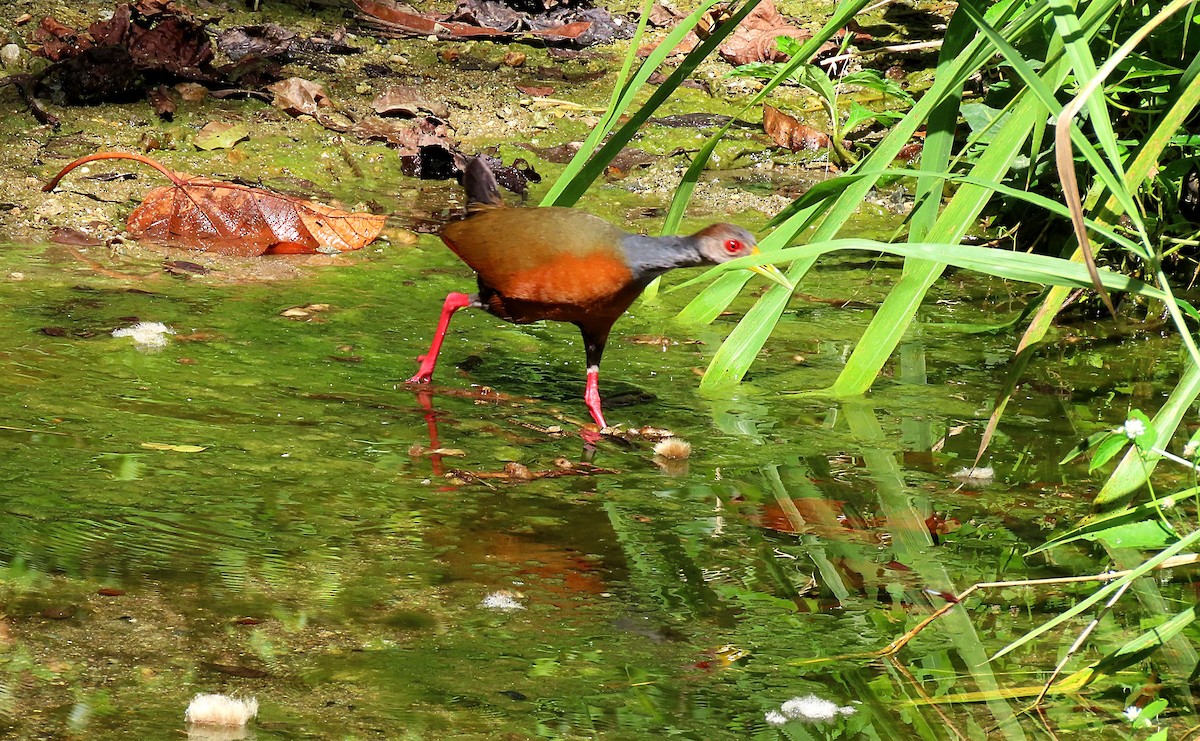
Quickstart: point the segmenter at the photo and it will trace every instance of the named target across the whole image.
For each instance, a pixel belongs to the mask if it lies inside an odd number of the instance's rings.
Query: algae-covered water
[[[698,395],[698,373],[736,316],[699,328],[672,322],[686,291],[638,303],[617,326],[601,378],[610,423],[669,429],[693,445],[685,463],[655,462],[650,442],[606,439],[589,452],[579,437],[583,358],[574,327],[554,325],[515,327],[471,311],[456,317],[436,382],[426,395],[405,386],[447,291],[471,287],[471,274],[432,236],[413,246],[381,243],[329,265],[299,265],[296,278],[263,282],[236,280],[244,265],[218,262],[208,274],[162,272],[160,252],[8,244],[0,254],[0,439],[0,734],[13,738],[173,738],[183,731],[183,709],[197,691],[255,696],[261,709],[246,738],[874,738],[1036,735],[1036,724],[996,690],[1037,687],[1084,622],[989,664],[987,656],[1088,591],[1061,587],[991,591],[927,629],[892,663],[861,654],[881,648],[973,582],[1102,570],[1085,546],[1027,560],[1020,555],[1084,512],[1093,482],[1080,467],[1058,467],[1057,459],[1083,436],[1121,421],[1130,405],[1154,406],[1173,360],[1169,342],[1138,339],[1138,354],[1082,325],[1062,330],[1064,342],[1037,363],[1006,415],[992,453],[996,479],[981,489],[964,487],[951,474],[969,465],[1014,337],[1006,333],[969,333],[961,326],[1010,320],[1023,295],[1010,286],[950,276],[875,393],[853,402],[787,394],[830,383],[899,264],[861,259],[830,260],[801,289],[814,296],[863,302],[843,307],[797,299],[744,386],[716,399]],[[1112,683],[1081,698],[1056,698],[1047,706],[1057,729],[1121,734],[1132,687]],[[173,331],[158,350],[112,333],[140,321],[162,322]],[[786,700],[810,695],[827,720],[768,723]],[[984,702],[942,706],[931,699],[958,692],[989,693]],[[519,462],[534,480],[492,478]],[[1112,619],[1136,627],[1139,609],[1132,604]]]

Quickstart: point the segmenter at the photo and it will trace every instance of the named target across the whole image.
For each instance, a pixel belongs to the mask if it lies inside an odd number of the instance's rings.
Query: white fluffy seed
[[[240,699],[221,694],[197,694],[190,703],[185,713],[185,721],[191,724],[236,727],[244,726],[257,715],[258,705],[256,698]]]
[[[669,437],[662,440],[655,445],[653,449],[654,454],[663,458],[675,460],[680,460],[688,458],[691,453],[691,444],[684,440],[674,437]]]

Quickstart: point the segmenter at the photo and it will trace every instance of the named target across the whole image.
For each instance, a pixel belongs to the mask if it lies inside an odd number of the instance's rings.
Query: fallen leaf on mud
[[[267,24],[260,26],[248,26],[229,29],[219,34],[217,38],[218,48],[234,61],[249,55],[253,55],[265,58],[286,58],[290,47],[297,37],[296,33],[275,24]]]
[[[197,102],[203,100],[208,96],[209,92],[207,88],[197,83],[181,82],[174,86],[174,89],[185,102]]]
[[[144,442],[141,447],[152,450],[167,451],[186,453],[197,453],[206,450],[207,446],[186,445],[166,444],[162,443]]]
[[[164,85],[160,85],[148,90],[147,97],[152,109],[156,115],[165,120],[171,121],[176,110],[176,105],[170,94],[170,88]]]
[[[273,105],[294,116],[303,115],[317,115],[319,107],[332,107],[332,102],[322,85],[297,77],[291,77],[268,86],[267,90],[274,93]]]
[[[128,159],[150,165],[168,177],[173,184],[153,189],[128,217],[126,226],[132,236],[169,245],[236,256],[255,256],[265,254],[307,254],[332,249],[342,252],[359,249],[374,240],[383,228],[387,216],[344,211],[322,204],[247,186],[178,174],[144,155],[116,152],[101,152],[75,160],[60,171],[42,190],[50,192],[69,171],[83,164],[104,159]]]
[[[688,15],[670,4],[662,2],[654,2],[647,20],[649,24],[654,27],[663,28],[673,26]]]
[[[773,0],[764,0],[746,16],[735,30],[718,49],[721,56],[730,64],[741,65],[756,62],[776,62],[788,60],[787,55],[779,51],[775,39],[782,36],[805,40],[813,36],[810,32],[792,25],[775,7]],[[831,49],[837,46],[830,44]]]
[[[175,275],[204,275],[210,273],[210,269],[204,266],[191,262],[179,260],[172,260],[163,262],[163,269],[170,274]]]
[[[231,148],[239,142],[249,138],[249,129],[243,124],[234,124],[219,122],[210,122],[200,130],[193,141],[194,145],[199,149],[207,151]]]
[[[440,119],[445,119],[449,113],[446,104],[432,103],[426,100],[417,87],[398,85],[389,88],[374,99],[372,105],[373,109],[381,115],[415,118],[421,115],[425,112],[433,115]]]
[[[796,118],[769,105],[764,105],[763,114],[763,129],[776,143],[793,151],[813,151],[831,146],[831,141],[828,135],[818,130],[800,123]]]
[[[301,37],[295,32],[274,24],[237,27],[221,32],[217,37],[217,47],[234,61],[249,57],[285,62],[310,58],[316,61],[323,61],[326,56],[358,54],[361,50],[346,43],[348,38],[345,29],[340,27],[328,36]]]

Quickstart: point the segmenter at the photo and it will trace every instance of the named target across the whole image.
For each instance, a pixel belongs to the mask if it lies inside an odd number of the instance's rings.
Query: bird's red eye
[[[743,251],[744,245],[740,240],[734,239],[727,239],[723,244],[724,250],[731,255]]]

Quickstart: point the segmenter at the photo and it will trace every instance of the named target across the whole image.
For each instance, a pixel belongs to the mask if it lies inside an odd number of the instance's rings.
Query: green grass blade
[[[858,395],[865,392],[875,380],[912,321],[926,293],[944,270],[944,264],[936,261],[914,264],[906,263],[904,275],[885,300],[857,344],[847,363],[829,391],[838,396]],[[1033,122],[1047,113],[1045,106],[1026,88],[1017,94],[1022,99],[972,170],[972,176],[982,180],[999,181],[1005,177],[1033,130]],[[990,198],[990,189],[967,185],[958,191],[939,217],[928,238],[933,241],[958,242]],[[1066,61],[1061,58],[1044,71],[1043,78],[1053,87],[1060,85],[1068,72]],[[1099,24],[1087,23],[1088,28],[1099,29]]]
[[[992,51],[982,36],[971,38],[962,30],[963,26],[952,21],[942,51],[946,66],[936,77],[933,86],[860,164],[856,170],[883,170],[874,163],[891,163],[940,101],[948,96],[957,96],[963,83],[990,58]],[[738,382],[742,378],[778,320],[788,300],[781,288],[771,288],[747,314],[726,340],[731,345],[730,350],[718,349],[701,382],[701,390],[708,390]],[[848,186],[830,206],[821,225],[813,235],[813,239],[827,239],[835,235],[858,208],[876,182],[878,177],[866,177]],[[727,306],[733,295],[733,280],[727,279],[700,294],[683,313],[689,317],[714,317]],[[787,245],[798,232],[810,223],[805,214],[790,218],[763,241],[764,248]],[[811,266],[811,261],[794,265],[786,272],[790,280],[799,281]],[[1002,20],[1021,7],[1017,2],[999,3],[996,12]],[[1034,26],[1035,14],[1025,13],[1013,25],[1025,31]]]
[[[934,261],[1005,279],[1041,285],[1054,285],[1080,288],[1092,286],[1089,270],[1079,262],[1047,255],[1003,250],[980,246],[938,242],[887,243],[863,238],[851,238],[821,241],[783,249],[769,254],[743,257],[715,267],[672,289],[680,289],[692,284],[705,281],[724,271],[742,269],[752,265],[793,260],[813,260],[826,253],[853,250],[896,255],[913,260]],[[1110,290],[1134,294],[1161,301],[1168,295],[1155,286],[1127,275],[1102,268],[1098,271],[1102,284]]]
[[[705,58],[710,55],[751,11],[760,0],[747,0],[705,40],[685,56],[679,65],[648,97],[646,101],[631,114],[625,124],[611,133],[606,142],[593,154],[593,147],[605,136],[598,126],[542,200],[541,206],[570,206],[575,204],[612,160],[632,138],[641,126],[674,92]],[[685,32],[696,24],[707,10],[716,4],[716,0],[706,0],[699,9],[687,17],[650,55],[630,82],[618,103],[616,114],[611,114],[614,121],[631,105],[635,96],[649,77],[682,39]]]

